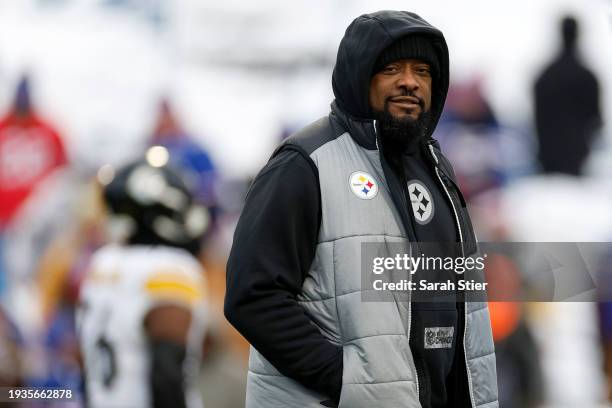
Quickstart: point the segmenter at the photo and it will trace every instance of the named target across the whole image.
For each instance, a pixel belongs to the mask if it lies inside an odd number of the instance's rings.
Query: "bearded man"
[[[340,44],[332,79],[334,98],[330,113],[287,139],[276,151],[252,183],[235,235],[227,270],[226,317],[252,344],[247,385],[247,407],[468,407],[498,407],[494,349],[486,302],[425,303],[393,301],[364,302],[360,263],[363,243],[380,243],[383,251],[387,243],[402,242],[457,243],[463,256],[476,252],[476,241],[465,203],[455,183],[451,165],[441,153],[437,142],[431,137],[443,109],[449,82],[448,48],[442,33],[413,12],[382,11],[357,17],[348,28]]]

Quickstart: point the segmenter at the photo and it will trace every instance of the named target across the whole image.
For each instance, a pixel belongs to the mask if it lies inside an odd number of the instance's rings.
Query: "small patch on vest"
[[[452,346],[454,330],[454,327],[431,327],[425,328],[424,337],[424,349],[430,349],[451,348]]]
[[[378,191],[378,185],[374,178],[369,174],[365,172],[361,171],[356,171],[351,174],[349,178],[349,186],[351,190],[358,198],[366,200],[373,199],[377,195]]]
[[[418,224],[424,225],[430,222],[434,214],[434,205],[432,197],[426,186],[420,180],[413,179],[407,183],[409,195],[415,219]]]

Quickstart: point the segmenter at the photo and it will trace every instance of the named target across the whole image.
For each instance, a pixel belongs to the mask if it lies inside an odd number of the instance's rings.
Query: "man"
[[[183,128],[172,108],[169,100],[164,98],[160,103],[156,121],[149,143],[165,147],[170,153],[171,164],[182,171],[184,177],[190,181],[194,188],[194,196],[195,200],[210,209],[214,209],[215,201],[214,193],[218,172],[210,156],[209,152],[198,143],[195,136]]]
[[[62,139],[53,126],[40,118],[31,99],[31,89],[29,76],[24,74],[21,78],[17,86],[13,105],[8,114],[0,119],[0,230],[7,227],[15,218],[24,204],[42,182],[53,172],[67,163],[67,157]]]
[[[247,407],[464,407],[491,407],[498,406],[494,351],[486,303],[454,303],[436,311],[413,302],[362,302],[361,267],[361,243],[426,242],[459,242],[463,254],[476,252],[475,236],[462,198],[453,180],[452,168],[431,136],[442,110],[448,86],[448,50],[442,33],[412,12],[384,11],[358,17],[348,28],[341,42],[332,80],[335,97],[330,114],[285,140],[252,184],[236,232],[227,270],[227,291],[224,314],[252,345],[247,386]],[[444,328],[444,347],[433,348],[425,341],[428,331]]]
[[[105,188],[104,197],[110,211],[110,231],[117,243],[107,245],[96,252],[81,291],[78,315],[80,344],[84,359],[88,407],[163,407],[194,408],[202,405],[196,382],[204,334],[204,285],[201,267],[194,256],[198,253],[200,240],[207,226],[204,210],[194,205],[190,192],[177,173],[165,167],[155,167],[145,162],[138,162],[119,171]]]
[[[534,87],[534,114],[539,146],[538,158],[543,173],[561,173],[579,176],[583,174],[583,165],[587,161],[597,133],[602,124],[600,100],[600,87],[596,76],[581,60],[579,52],[579,23],[573,16],[567,16],[562,19],[560,26],[561,42],[562,47],[559,53],[537,78]]]

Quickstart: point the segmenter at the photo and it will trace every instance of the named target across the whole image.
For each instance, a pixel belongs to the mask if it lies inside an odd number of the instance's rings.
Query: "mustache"
[[[387,97],[385,100],[385,105],[393,101],[398,102],[406,102],[415,103],[420,106],[423,111],[425,107],[424,99],[407,90],[403,89],[401,93]]]

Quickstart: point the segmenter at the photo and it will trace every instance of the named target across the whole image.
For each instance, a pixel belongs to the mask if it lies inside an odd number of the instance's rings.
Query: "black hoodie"
[[[370,80],[375,62],[380,53],[397,39],[416,33],[431,36],[439,56],[440,72],[434,83],[434,92],[432,96],[432,125],[429,130],[430,137],[440,116],[448,88],[448,50],[442,33],[414,13],[395,11],[382,11],[358,17],[348,28],[340,44],[332,81],[335,98],[330,115],[298,133],[311,135],[297,143],[293,137],[279,147],[255,179],[247,196],[244,209],[236,229],[227,269],[227,289],[225,301],[225,316],[255,348],[283,374],[312,389],[327,395],[333,400],[339,400],[342,378],[342,348],[322,335],[296,300],[314,257],[321,217],[319,182],[317,170],[308,154],[319,145],[348,131],[358,144],[367,149],[377,149],[374,116],[368,102]],[[399,197],[397,202],[398,208],[409,208],[405,198]],[[399,181],[389,179],[396,191],[402,191]]]
[[[428,136],[431,136],[440,117],[449,86],[449,61],[447,45],[442,33],[423,19],[414,13],[402,11],[381,11],[363,15],[354,20],[348,27],[340,44],[332,77],[332,84],[337,106],[354,120],[368,122],[372,122],[374,114],[369,104],[369,88],[376,60],[383,50],[399,39],[411,34],[422,34],[430,37],[438,56],[440,72],[433,85],[432,106],[432,125]]]

